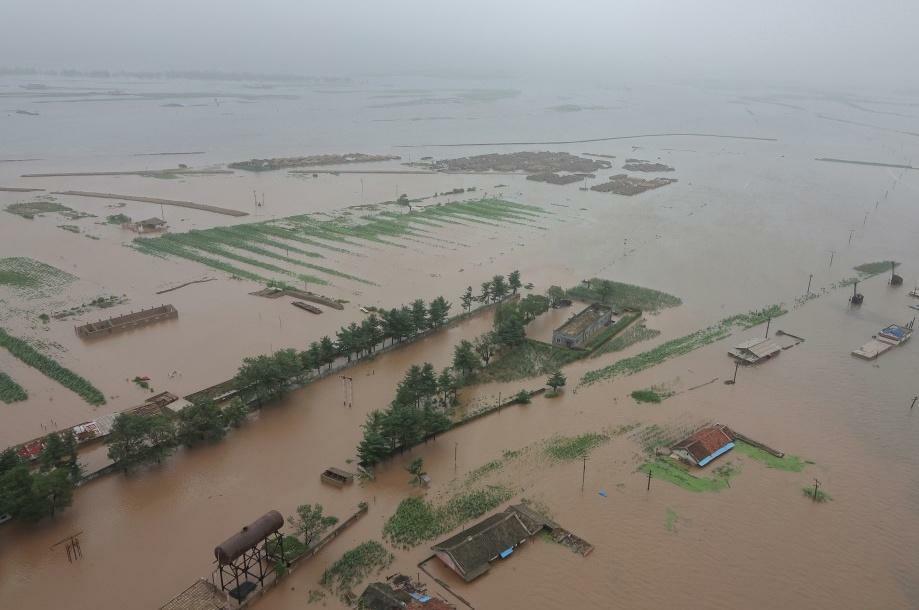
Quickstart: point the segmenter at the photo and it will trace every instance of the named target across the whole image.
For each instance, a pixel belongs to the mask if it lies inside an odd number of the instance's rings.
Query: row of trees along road
[[[474,302],[479,302],[483,304],[499,301],[510,295],[516,295],[518,291],[522,286],[519,270],[514,270],[507,276],[507,280],[503,275],[495,275],[492,280],[481,283],[480,292],[478,295],[474,295],[472,286],[467,287],[461,298],[461,303],[463,307],[464,311],[469,311]]]
[[[354,322],[339,329],[334,339],[327,335],[312,343],[302,353],[292,349],[279,350],[273,354],[245,358],[235,378],[235,386],[246,394],[246,399],[255,399],[259,404],[279,398],[295,383],[301,383],[313,370],[319,375],[323,368],[329,369],[340,358],[353,359],[372,354],[379,346],[386,346],[387,339],[392,344],[400,343],[421,333],[439,328],[448,322],[451,305],[442,295],[427,303],[419,298],[410,304],[388,310],[374,310],[361,323]],[[483,283],[483,294],[477,298],[472,296],[472,288],[468,287],[462,298],[464,311],[470,311],[473,303],[477,301],[485,304],[497,301],[517,292],[521,285],[519,271],[514,270],[506,278],[497,274],[491,281]]]
[[[37,459],[37,469],[21,458],[12,447],[0,454],[0,514],[8,514],[12,517],[36,522],[45,517],[54,517],[56,512],[71,505],[75,485],[81,477],[81,470],[77,459],[76,442],[73,432],[69,431],[60,434],[52,433],[45,438],[44,447]]]
[[[106,442],[108,446],[108,457],[126,472],[139,465],[153,462],[158,463],[173,452],[178,445],[192,447],[200,443],[215,442],[222,439],[230,427],[239,427],[249,415],[249,408],[240,399],[236,399],[221,410],[213,401],[204,400],[193,403],[181,411],[176,419],[163,415],[147,415],[124,413],[117,416]]]

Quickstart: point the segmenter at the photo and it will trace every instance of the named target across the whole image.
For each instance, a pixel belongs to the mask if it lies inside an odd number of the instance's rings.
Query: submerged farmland
[[[406,212],[383,211],[356,218],[346,211],[331,217],[307,214],[287,217],[277,220],[163,235],[155,238],[136,238],[131,245],[136,249],[151,255],[172,256],[194,261],[237,277],[258,282],[292,279],[323,285],[331,283],[337,279],[371,285],[372,280],[343,272],[330,265],[313,262],[351,253],[354,249],[371,244],[400,248],[405,246],[397,240],[414,240],[435,239],[432,230],[454,225],[465,226],[480,224],[496,226],[511,224],[531,225],[546,213],[542,208],[496,199],[481,199],[426,207]]]

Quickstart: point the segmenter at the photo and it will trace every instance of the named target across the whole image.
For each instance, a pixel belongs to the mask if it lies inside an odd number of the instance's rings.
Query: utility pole
[[[582,479],[581,492],[583,495],[585,485],[586,469],[587,456],[583,454],[582,459],[583,464],[582,469]]]
[[[353,379],[354,378],[342,375],[341,378],[343,382],[343,388],[344,398],[343,405],[350,407],[352,406],[353,396]]]
[[[869,212],[866,212],[865,215],[863,222],[863,227],[866,226],[867,221],[869,214]]]
[[[911,403],[910,410],[912,410],[916,405],[918,401],[919,403],[919,395],[915,396],[914,396]]]
[[[767,325],[764,338],[768,338],[769,331],[771,322],[771,317],[767,318]]]
[[[807,289],[806,294],[805,296],[809,297],[811,293],[811,289],[810,291],[813,275],[814,274],[810,274],[809,277],[808,285]]]
[[[814,502],[817,502],[818,494],[817,496],[819,487],[821,484],[819,480],[815,478],[814,480],[815,482],[814,486],[813,499]]]
[[[454,454],[454,470],[456,474],[457,468],[457,460],[458,442],[455,443]]]
[[[647,491],[650,491],[651,482],[652,476],[652,470],[650,466],[649,466],[647,482]]]
[[[831,268],[834,260],[835,254],[835,250],[831,250],[830,253],[831,255],[829,263],[829,267]]]
[[[850,229],[849,232],[849,238],[848,242],[850,245],[855,231],[854,229]]]
[[[736,384],[736,379],[738,370],[740,365],[739,362],[735,362],[735,369],[734,373],[733,378],[729,380],[725,380],[724,383],[726,385],[732,385]]]

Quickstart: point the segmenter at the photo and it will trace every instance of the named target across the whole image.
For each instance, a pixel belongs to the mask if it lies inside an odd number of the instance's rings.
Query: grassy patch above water
[[[283,559],[288,562],[292,561],[300,556],[306,551],[306,547],[303,542],[293,535],[283,535]],[[268,542],[267,550],[269,554],[280,558],[280,550],[278,544],[274,541]]]
[[[507,350],[492,359],[488,366],[478,372],[472,382],[477,383],[485,383],[495,381],[504,382],[552,373],[562,367],[583,357],[587,353],[555,346],[528,338],[519,346]]]
[[[735,450],[751,458],[764,463],[767,467],[792,472],[800,472],[810,463],[796,456],[785,455],[784,457],[779,458],[763,450],[739,440],[735,442]]]
[[[812,486],[802,488],[803,495],[818,503],[824,503],[832,500],[831,496],[819,488],[815,490]]]
[[[52,266],[30,258],[22,257],[11,257],[9,258],[0,258],[0,286],[8,286],[14,289],[25,292],[33,292],[45,289],[54,290],[59,289],[78,278]]]
[[[652,339],[660,335],[660,331],[648,328],[641,323],[639,323],[628,328],[623,332],[606,343],[598,347],[591,355],[593,357],[603,354],[621,351],[639,342]]]
[[[573,437],[568,437],[560,436],[554,437],[547,442],[544,448],[544,453],[549,457],[556,460],[570,460],[579,459],[586,455],[592,450],[610,440],[610,435],[599,433],[586,433]]]
[[[587,385],[603,380],[639,372],[668,360],[691,352],[699,348],[725,338],[730,335],[735,325],[746,329],[765,322],[768,318],[772,318],[785,314],[786,310],[777,305],[762,309],[729,317],[712,326],[664,343],[648,351],[618,361],[604,368],[587,372],[581,379],[581,383]]]
[[[853,268],[864,278],[877,275],[884,272],[891,271],[893,265],[898,267],[900,263],[894,261],[886,260],[861,264]]]
[[[650,312],[655,312],[665,308],[678,306],[683,302],[678,297],[656,290],[639,286],[598,278],[593,278],[588,285],[584,284],[568,289],[567,295],[572,298],[589,302],[602,302],[615,307],[632,309]]]
[[[570,349],[531,339],[527,339],[520,345],[502,352],[493,358],[489,364],[470,378],[469,383],[505,382],[543,375],[547,375],[575,361],[592,355],[596,352],[603,351],[607,343],[615,340],[617,334],[642,315],[635,311],[626,315],[590,340],[582,350]],[[546,394],[549,398],[555,394]]]
[[[584,345],[585,349],[592,351],[601,347],[616,336],[636,320],[642,316],[641,312],[630,312],[623,315],[621,318],[593,337]]]
[[[674,395],[675,394],[671,391],[659,386],[649,388],[636,390],[631,393],[631,397],[638,403],[650,403],[659,404],[664,400]]]
[[[503,460],[493,460],[469,472],[466,476],[466,482],[470,483],[474,482],[483,477],[500,470],[504,464]]]
[[[0,371],[0,401],[9,404],[15,402],[27,400],[28,396],[25,390],[6,373]]]
[[[383,536],[393,544],[405,548],[409,548],[442,535],[498,506],[512,497],[512,492],[503,486],[488,486],[484,488],[458,493],[439,506],[421,497],[406,497],[399,505],[393,516],[384,523]]]
[[[320,583],[335,593],[341,598],[345,598],[351,594],[354,587],[359,584],[368,576],[381,570],[390,565],[393,559],[393,555],[377,541],[367,541],[346,552],[323,573]]]
[[[665,523],[667,531],[674,531],[676,522],[678,521],[678,515],[675,511],[668,507],[667,506],[666,511]]]
[[[713,471],[714,477],[702,477],[691,474],[687,466],[670,458],[663,458],[647,463],[638,468],[640,472],[647,474],[650,467],[653,479],[662,479],[672,483],[684,489],[695,492],[714,492],[719,491],[729,486],[729,479],[738,473],[735,469],[726,464]]]
[[[0,328],[0,346],[6,349],[14,356],[26,364],[38,370],[48,377],[81,396],[85,401],[93,405],[100,405],[106,402],[104,395],[88,381],[60,364],[51,358],[37,351],[24,340],[9,335],[4,329]]]

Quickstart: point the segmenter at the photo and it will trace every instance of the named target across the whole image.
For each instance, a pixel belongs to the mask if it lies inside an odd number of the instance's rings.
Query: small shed
[[[343,487],[353,481],[353,474],[349,472],[333,467],[329,467],[320,474],[321,482],[327,483],[337,487]]]
[[[720,424],[714,424],[701,428],[688,437],[671,447],[671,451],[679,458],[695,466],[704,467],[718,457],[734,448],[735,435],[729,428]]]
[[[782,349],[778,344],[765,338],[755,338],[741,343],[734,348],[729,350],[728,354],[735,359],[746,364],[758,364],[775,356],[781,353]]]
[[[386,583],[380,582],[375,582],[368,585],[358,600],[357,607],[361,610],[400,610],[406,608],[414,599],[404,591],[394,589]]]
[[[613,312],[610,307],[596,303],[590,305],[570,319],[563,325],[553,332],[553,344],[569,348],[580,348],[591,338],[611,323]]]
[[[145,233],[161,231],[165,229],[167,225],[166,221],[162,219],[154,217],[132,223],[133,230],[139,233]]]

